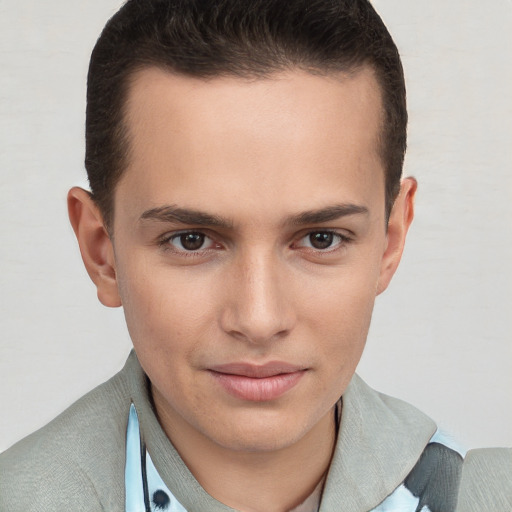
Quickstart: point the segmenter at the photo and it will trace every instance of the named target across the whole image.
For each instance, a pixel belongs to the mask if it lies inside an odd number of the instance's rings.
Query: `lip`
[[[282,362],[276,361],[260,365],[256,365],[245,363],[233,363],[215,366],[208,369],[213,378],[231,395],[242,400],[258,402],[275,400],[297,385],[307,371],[306,368]]]

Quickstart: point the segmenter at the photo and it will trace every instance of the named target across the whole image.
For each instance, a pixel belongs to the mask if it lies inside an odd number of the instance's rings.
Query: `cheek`
[[[129,264],[121,266],[118,279],[121,298],[129,331],[136,349],[166,352],[189,351],[193,350],[193,341],[201,338],[200,333],[212,328],[212,312],[215,302],[209,282],[193,279],[185,272],[171,272],[169,267],[145,264],[135,258],[131,258]]]
[[[305,287],[302,281],[302,288],[310,291],[309,306],[315,310],[317,316],[324,319],[325,325],[342,326],[355,325],[369,321],[377,291],[379,268],[377,264],[369,265],[360,262],[355,264],[336,269],[329,275],[324,276],[321,282],[311,282],[309,287]]]
[[[378,277],[378,268],[376,264],[371,266],[362,264],[339,269],[337,273],[324,280],[321,287],[311,288],[316,290],[308,302],[308,307],[304,312],[304,316],[309,321],[307,336],[318,340],[318,350],[323,350],[323,356],[329,365],[339,370],[343,366],[342,374],[346,375],[348,369],[356,366],[364,348],[370,324],[376,293],[376,288]]]

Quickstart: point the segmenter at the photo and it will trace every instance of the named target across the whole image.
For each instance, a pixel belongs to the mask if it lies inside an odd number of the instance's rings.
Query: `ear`
[[[121,306],[117,285],[114,251],[112,243],[103,222],[103,218],[90,193],[79,187],[74,187],[69,191],[67,200],[69,218],[78,241],[83,261],[90,277],[96,286],[98,298],[103,305],[110,307],[117,307]]]
[[[377,294],[382,293],[388,286],[399,264],[403,251],[407,233],[414,216],[414,200],[417,187],[417,182],[413,177],[409,177],[402,180],[399,194],[393,206],[388,223],[387,232],[387,241],[381,264],[380,275],[377,288]]]

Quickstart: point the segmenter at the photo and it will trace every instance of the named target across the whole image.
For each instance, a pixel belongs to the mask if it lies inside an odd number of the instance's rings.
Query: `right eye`
[[[172,246],[172,249],[178,252],[195,252],[215,247],[215,242],[203,233],[199,232],[191,232],[183,232],[173,235],[165,240],[164,242]]]

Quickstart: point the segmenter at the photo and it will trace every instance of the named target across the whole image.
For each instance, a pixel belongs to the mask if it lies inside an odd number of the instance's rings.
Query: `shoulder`
[[[334,454],[333,467],[341,476],[335,486],[327,487],[335,499],[326,510],[335,509],[335,504],[352,500],[354,509],[379,511],[402,510],[450,510],[458,512],[512,512],[512,448],[493,448],[472,450],[466,453],[450,436],[437,429],[435,423],[414,407],[400,400],[377,392],[369,387],[356,374],[343,398],[344,406],[340,436],[338,440],[340,455]],[[360,475],[355,490],[343,487],[354,473]],[[343,491],[340,496],[338,487]]]
[[[338,510],[342,502],[347,510],[372,510],[381,503],[397,489],[414,467],[437,429],[436,424],[424,414],[410,404],[377,392],[370,387],[355,374],[343,396],[341,423],[336,446],[324,491],[321,510]],[[382,510],[397,510],[391,507]]]
[[[486,448],[471,450],[467,453],[463,464],[458,503],[457,512],[479,512],[483,511],[504,512],[512,512],[512,448]]]
[[[104,503],[122,503],[124,499],[124,458],[126,429],[130,400],[127,371],[126,365],[121,372],[80,399],[46,426],[20,441],[0,455],[0,510],[11,511],[59,510],[90,511],[103,510]],[[118,510],[114,505],[107,510]]]

